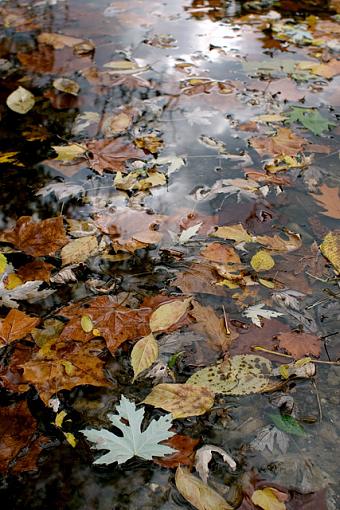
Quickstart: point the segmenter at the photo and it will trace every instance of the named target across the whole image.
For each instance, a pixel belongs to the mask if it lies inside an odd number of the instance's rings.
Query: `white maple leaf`
[[[278,447],[283,454],[287,451],[289,443],[289,436],[284,432],[280,430],[274,426],[268,425],[262,429],[254,440],[249,444],[252,448],[259,451],[263,451],[267,448],[269,452],[273,452],[275,444],[276,443]]]
[[[68,183],[63,183],[55,182],[57,183],[52,183],[45,186],[38,191],[35,195],[45,197],[52,193],[54,193],[58,200],[62,200],[70,197],[75,196],[81,193],[85,193],[85,189],[81,186],[76,184]]]
[[[182,231],[178,239],[178,243],[180,244],[184,244],[189,241],[192,237],[196,235],[202,225],[202,222],[197,224]]]
[[[39,287],[45,282],[37,280],[35,281],[28,281],[22,285],[20,285],[11,290],[6,289],[2,281],[0,284],[0,306],[5,306],[11,308],[18,308],[19,304],[15,301],[26,300],[30,303],[34,303],[43,299],[44,299],[55,292],[55,290],[47,289],[39,290]]]
[[[93,448],[99,450],[108,450],[108,452],[94,461],[94,464],[110,464],[114,462],[123,463],[135,456],[150,460],[155,456],[161,457],[176,452],[173,448],[159,443],[173,436],[174,432],[169,431],[172,419],[170,414],[161,417],[157,420],[152,420],[148,427],[142,432],[141,427],[144,416],[144,407],[137,410],[135,404],[122,395],[120,402],[116,408],[119,414],[112,414],[108,416],[113,425],[123,433],[122,438],[105,429],[87,429],[81,431],[89,441],[94,443]],[[128,425],[122,422],[122,419],[128,421]]]
[[[211,125],[211,121],[209,120],[212,116],[213,118],[215,114],[216,113],[205,110],[203,110],[199,107],[196,107],[195,109],[189,112],[185,112],[184,115],[189,124],[192,126],[195,124],[202,125]]]
[[[250,307],[246,309],[243,313],[243,315],[251,320],[256,326],[261,327],[262,327],[260,319],[260,317],[269,319],[275,317],[281,316],[285,314],[271,310],[263,308],[264,307],[264,303],[260,303],[258,304]]]
[[[161,165],[169,165],[167,171],[168,176],[180,169],[182,166],[186,165],[186,163],[185,156],[169,155],[170,156],[165,156],[157,158],[158,159],[151,160],[150,164]]]

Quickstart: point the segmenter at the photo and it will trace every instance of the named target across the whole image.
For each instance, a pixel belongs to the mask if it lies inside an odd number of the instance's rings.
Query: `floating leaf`
[[[176,486],[181,495],[192,505],[198,510],[232,510],[232,507],[213,489],[193,475],[190,472],[188,468],[183,468],[179,466],[177,469],[175,478]]]
[[[321,135],[325,131],[327,131],[336,125],[335,123],[331,122],[326,118],[321,115],[317,110],[309,108],[297,107],[293,106],[290,113],[289,113],[287,122],[291,123],[295,122],[299,122],[306,128],[310,130],[315,135]]]
[[[337,273],[340,273],[340,231],[335,231],[333,232],[329,232],[325,237],[320,247],[321,253],[330,261],[334,268]]]
[[[252,258],[250,263],[253,269],[258,272],[269,270],[273,268],[275,264],[274,260],[268,252],[264,250],[259,250]]]
[[[37,326],[41,319],[35,317],[31,317],[20,311],[12,309],[7,315],[6,318],[0,321],[0,347],[1,347],[14,341],[25,337],[29,333]]]
[[[302,358],[308,354],[315,356],[319,356],[321,348],[321,339],[313,334],[307,333],[290,331],[290,332],[281,333],[278,335],[279,343],[280,348],[284,349],[296,359]]]
[[[35,99],[33,94],[31,92],[20,86],[6,98],[6,102],[7,106],[13,111],[20,114],[25,114],[29,112],[33,107],[35,103]]]
[[[263,308],[265,306],[264,303],[259,303],[261,304],[254,305],[246,309],[243,313],[244,316],[250,319],[256,326],[261,327],[262,327],[260,317],[268,319],[284,315],[283,313],[278,312],[271,310],[270,310]]]
[[[78,95],[80,88],[79,84],[73,80],[72,80],[65,78],[58,78],[53,81],[53,87],[62,92],[70,94],[76,96]]]
[[[199,223],[182,231],[180,235],[178,240],[179,244],[184,244],[189,241],[192,237],[196,235],[200,229],[200,228],[202,225],[202,223]]]
[[[143,403],[164,409],[172,413],[173,418],[183,418],[189,416],[196,416],[201,415],[211,408],[214,402],[214,395],[210,390],[196,385],[186,384],[159,384],[153,388],[151,392],[146,398]]]
[[[175,449],[174,453],[162,458],[153,458],[154,462],[164,467],[171,468],[185,465],[192,466],[194,461],[195,454],[194,449],[200,441],[199,439],[194,439],[188,436],[176,434],[172,437],[164,442],[164,444],[171,447]]]
[[[270,418],[277,428],[288,434],[305,437],[307,435],[304,429],[295,418],[290,415],[274,414],[269,414]]]
[[[81,318],[81,326],[84,332],[89,333],[93,330],[93,323],[90,316],[88,315],[83,315]]]
[[[273,385],[269,377],[272,371],[272,367],[270,361],[260,356],[250,355],[237,355],[228,359],[227,361],[220,364],[204,368],[196,372],[187,380],[187,384],[201,386],[215,393],[219,393],[231,395],[246,395],[254,393],[259,393],[267,391]]]
[[[70,264],[78,264],[86,261],[89,257],[97,254],[98,250],[98,244],[96,236],[86,236],[71,241],[63,247],[61,251],[62,263],[63,266]]]
[[[251,501],[262,509],[265,510],[286,510],[286,506],[284,502],[278,499],[277,495],[280,494],[286,499],[288,499],[287,495],[269,487],[265,487],[267,488],[256,490],[254,491],[251,497]]]
[[[214,232],[213,236],[225,239],[233,240],[239,243],[244,242],[253,242],[253,236],[249,235],[247,231],[244,228],[242,224],[237,224],[239,225],[224,226],[216,228],[218,229]]]
[[[150,328],[152,332],[158,332],[165,331],[180,320],[187,311],[189,307],[191,302],[191,297],[183,300],[175,300],[164,304],[159,306],[152,314],[150,318]]]
[[[161,457],[174,452],[173,448],[159,443],[172,437],[175,433],[170,431],[171,423],[171,415],[162,416],[157,420],[152,420],[148,427],[142,433],[141,428],[144,415],[144,408],[137,410],[135,404],[122,395],[120,402],[116,408],[118,414],[112,414],[108,415],[110,422],[122,432],[123,436],[118,436],[105,429],[89,429],[81,431],[90,442],[94,443],[93,448],[97,450],[108,450],[108,452],[95,460],[93,464],[110,464],[114,462],[121,464],[134,456],[138,456],[147,460],[151,460],[154,456]]]
[[[139,374],[149,367],[155,362],[158,357],[159,353],[159,349],[158,344],[155,338],[152,333],[145,337],[140,340],[135,344],[131,353],[131,363],[133,368],[134,374],[133,382]]]
[[[57,154],[57,158],[54,159],[57,161],[72,161],[80,157],[84,156],[85,152],[86,152],[86,148],[78,144],[68,144],[70,145],[60,146],[52,146],[52,147],[55,151]]]

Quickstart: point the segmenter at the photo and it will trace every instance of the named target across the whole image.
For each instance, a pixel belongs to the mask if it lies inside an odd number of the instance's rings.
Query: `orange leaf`
[[[12,308],[4,320],[0,324],[0,346],[5,345],[10,343],[16,340],[23,338],[34,329],[41,320],[38,318],[31,317],[20,311]]]
[[[197,445],[199,443],[199,439],[194,439],[188,436],[176,434],[176,435],[167,440],[162,443],[173,448],[178,451],[174,453],[166,456],[162,458],[154,458],[155,463],[168,468],[176,467],[180,465],[185,465],[192,466],[194,462],[194,449]]]

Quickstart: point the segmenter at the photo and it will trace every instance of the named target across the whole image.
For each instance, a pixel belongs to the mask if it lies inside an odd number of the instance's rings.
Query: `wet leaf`
[[[213,489],[193,475],[189,472],[188,468],[181,468],[180,465],[177,469],[175,478],[176,486],[181,495],[192,505],[198,510],[232,510],[232,507]]]
[[[339,191],[338,187],[330,187],[325,184],[322,184],[318,187],[319,195],[313,194],[314,199],[322,206],[325,211],[322,214],[331,218],[340,219],[340,208]]]
[[[291,331],[291,332],[282,333],[278,335],[279,343],[280,348],[284,349],[296,359],[302,358],[307,355],[310,355],[318,357],[320,355],[321,345],[321,339],[314,335],[306,333],[298,332]]]
[[[198,473],[205,484],[207,484],[208,480],[209,472],[209,464],[212,458],[212,452],[215,452],[222,456],[223,460],[227,463],[233,472],[236,468],[236,462],[228,455],[226,451],[219,447],[212,445],[205,445],[198,449],[196,453],[195,462],[195,468]]]
[[[20,86],[6,98],[6,102],[7,106],[13,111],[20,114],[25,114],[29,112],[33,107],[35,103],[35,99],[33,94],[30,91]]]
[[[290,415],[274,414],[269,414],[270,418],[277,428],[288,434],[304,437],[307,435],[303,427],[299,424],[295,418]]]
[[[159,384],[154,387],[149,395],[144,399],[143,403],[158,407],[170,412],[174,419],[201,415],[203,414],[211,408],[214,402],[214,394],[209,390],[199,386],[188,384]]]
[[[101,175],[106,171],[111,172],[125,172],[125,162],[130,159],[141,159],[145,158],[144,152],[135,147],[135,146],[126,140],[119,138],[115,140],[94,140],[87,143],[87,147],[91,154],[89,164],[92,169]]]
[[[275,264],[274,260],[268,252],[264,250],[259,250],[252,258],[250,262],[251,265],[254,270],[258,272],[265,271],[269,270],[273,268]]]
[[[267,318],[278,317],[284,315],[283,313],[278,312],[264,308],[264,303],[259,303],[261,304],[254,305],[246,309],[243,313],[243,315],[251,320],[256,326],[261,327],[262,327],[260,317],[263,318]]]
[[[334,268],[337,273],[340,273],[340,231],[335,231],[333,232],[329,232],[325,237],[320,247],[321,253],[330,261]]]
[[[85,262],[88,258],[97,254],[98,252],[98,244],[96,236],[86,236],[71,241],[63,247],[61,251],[62,265],[77,264]]]
[[[42,261],[36,260],[37,261],[30,262],[22,266],[17,270],[17,274],[20,279],[24,282],[38,280],[44,281],[48,283],[50,280],[50,276],[51,272],[54,268],[53,265]]]
[[[47,288],[48,289],[40,289],[40,286],[44,283],[40,279],[35,281],[28,281],[12,290],[7,290],[3,285],[3,283],[0,283],[0,304],[7,307],[12,308],[18,308],[18,304],[17,301],[27,300],[30,303],[35,303],[47,298],[47,297],[55,292],[55,290]]]
[[[16,166],[24,166],[17,158],[18,153],[19,155],[19,151],[9,151],[0,154],[0,164],[8,164],[8,163],[12,164]]]
[[[197,445],[199,443],[199,439],[194,439],[188,436],[177,434],[162,443],[173,448],[174,448],[175,452],[162,458],[154,458],[153,461],[163,467],[171,468],[176,467],[180,465],[185,465],[192,466],[194,461],[194,449]]]
[[[82,328],[85,333],[90,333],[93,329],[93,324],[90,316],[88,315],[82,315],[80,323]]]
[[[47,185],[40,189],[35,195],[45,197],[53,193],[54,193],[58,200],[63,200],[68,198],[73,197],[82,193],[86,193],[84,187],[80,185],[69,183],[62,183],[56,182]]]
[[[285,501],[288,497],[286,494],[280,493],[275,489],[268,487],[263,489],[255,490],[251,497],[252,502],[259,507],[264,510],[286,510],[286,506],[284,502],[277,497],[278,494],[283,494]]]
[[[8,263],[6,256],[1,253],[0,254],[0,274],[3,274],[5,271],[7,267]]]
[[[108,416],[113,425],[120,430],[123,435],[118,436],[105,429],[87,429],[81,431],[90,442],[94,443],[93,448],[97,450],[108,450],[108,452],[95,460],[93,464],[110,464],[114,462],[121,464],[125,462],[132,457],[137,456],[150,461],[155,456],[163,456],[167,454],[172,454],[174,450],[168,446],[160,443],[174,435],[174,432],[169,431],[171,424],[171,415],[162,416],[157,420],[153,419],[145,430],[141,431],[142,423],[144,416],[144,408],[137,410],[135,404],[122,395],[120,402],[116,408],[117,414],[110,414]]]
[[[331,122],[326,118],[321,115],[317,110],[309,108],[297,107],[291,107],[291,111],[288,116],[288,123],[299,122],[306,128],[311,131],[315,135],[321,135],[325,131],[327,131],[336,125],[335,123]]]
[[[202,223],[199,223],[182,231],[179,237],[178,242],[179,244],[183,244],[187,243],[190,239],[196,235],[200,229],[200,228],[202,225]]]
[[[171,326],[177,323],[183,316],[187,312],[191,302],[191,297],[183,300],[177,300],[166,303],[157,308],[152,314],[150,318],[150,328],[152,332],[160,332],[168,330]]]
[[[35,257],[39,256],[52,255],[66,244],[68,240],[66,234],[63,224],[63,219],[61,216],[44,220],[35,223],[31,217],[27,216],[22,216],[17,221],[14,229],[5,231],[0,235],[2,241],[12,244],[18,249],[26,253]]]
[[[70,47],[72,48],[79,44],[83,43],[83,40],[76,38],[57,33],[42,33],[37,36],[38,43],[42,44],[46,44],[51,46],[55,49],[61,49],[65,47]]]
[[[58,78],[53,81],[53,84],[54,88],[61,92],[70,94],[76,96],[78,95],[80,88],[79,84],[73,80],[72,80],[65,78]]]
[[[219,393],[231,395],[246,395],[254,393],[259,393],[267,391],[272,386],[272,382],[268,377],[272,371],[272,367],[270,361],[260,356],[250,355],[237,355],[220,364],[204,368],[196,372],[187,380],[187,384],[201,386],[215,393]]]
[[[239,243],[244,242],[253,242],[253,236],[249,235],[247,231],[244,228],[242,224],[237,224],[239,225],[224,226],[216,228],[218,229],[214,232],[213,236],[225,239],[233,240]]]
[[[68,144],[70,145],[58,146],[52,146],[52,147],[55,151],[57,154],[57,158],[54,159],[57,161],[72,161],[77,159],[83,157],[86,151],[86,148],[79,144]]]
[[[149,335],[141,339],[135,344],[131,353],[131,363],[134,373],[134,375],[133,382],[139,374],[148,368],[157,360],[159,353],[159,349],[158,344],[155,338],[152,333]]]
[[[254,137],[249,140],[251,146],[262,156],[267,154],[274,155],[282,155],[280,154],[294,156],[303,151],[304,146],[309,142],[305,139],[298,136],[288,128],[278,128],[276,134],[271,137]]]
[[[7,315],[5,319],[0,322],[0,345],[1,347],[14,341],[23,338],[35,328],[39,323],[40,319],[35,317],[31,317],[21,311],[12,309]]]

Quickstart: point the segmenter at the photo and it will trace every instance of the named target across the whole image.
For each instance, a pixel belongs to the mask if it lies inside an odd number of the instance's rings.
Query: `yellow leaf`
[[[60,428],[62,428],[63,423],[65,416],[66,418],[67,412],[64,410],[58,413],[57,414],[55,418],[55,425]]]
[[[150,318],[150,328],[152,332],[166,331],[168,328],[177,323],[186,312],[187,311],[191,301],[191,298],[188,298],[182,301],[178,300],[172,301],[159,306],[152,314]]]
[[[277,497],[277,490],[267,487],[265,489],[259,490],[254,491],[251,498],[252,502],[259,507],[264,510],[286,510],[286,506],[284,502],[279,500]]]
[[[244,228],[242,224],[233,225],[218,227],[213,236],[221,238],[235,241],[239,243],[242,242],[253,242],[253,238]]]
[[[340,273],[340,231],[336,231],[332,232],[329,232],[325,237],[320,247],[321,252],[324,256],[326,258],[330,261],[334,268],[337,273]]]
[[[158,358],[159,350],[158,344],[155,338],[152,333],[151,334],[141,339],[135,344],[131,353],[131,363],[133,368],[134,374],[133,382],[139,374],[152,365],[154,361]]]
[[[73,434],[69,432],[63,432],[66,439],[69,444],[73,447],[75,447],[77,443],[77,441],[74,435],[75,434]]]
[[[225,501],[223,497],[197,477],[191,474],[188,468],[178,466],[177,471],[176,470],[175,480],[176,486],[181,495],[192,505],[198,510],[232,510],[232,507]]]
[[[279,368],[280,375],[285,379],[288,379],[290,374],[289,373],[289,366],[287,365],[281,365]]]
[[[16,166],[24,166],[23,163],[19,162],[16,157],[17,153],[18,154],[20,153],[17,151],[11,151],[3,153],[0,156],[0,164],[4,164],[9,163],[13,164]]]
[[[258,280],[260,284],[268,288],[272,288],[271,289],[275,288],[275,286],[274,282],[271,281],[266,279],[259,278]]]
[[[159,384],[154,387],[151,392],[146,398],[143,403],[164,409],[171,413],[174,419],[201,415],[211,408],[214,402],[214,393],[203,387],[186,384]]]
[[[0,255],[0,274],[4,273],[6,269],[8,262],[6,257],[1,252]]]
[[[56,151],[57,155],[57,159],[56,157],[55,160],[66,161],[72,161],[77,158],[83,156],[86,151],[86,148],[78,144],[69,144],[71,145],[61,146],[52,146],[52,148]]]
[[[62,265],[64,266],[70,264],[78,264],[84,262],[91,256],[95,255],[98,250],[98,244],[96,236],[85,236],[71,241],[63,247],[61,251]]]
[[[259,250],[252,258],[250,263],[253,269],[258,272],[263,271],[269,270],[274,267],[275,263],[274,259],[271,256],[267,251],[263,250]]]
[[[33,94],[30,91],[20,86],[6,98],[6,102],[7,106],[13,111],[20,114],[25,114],[32,109],[35,103],[35,99]]]
[[[73,80],[72,80],[65,78],[58,78],[53,81],[53,86],[58,90],[62,92],[77,96],[80,89],[80,87],[78,83]]]
[[[279,122],[283,121],[287,119],[287,117],[280,114],[265,114],[263,115],[259,115],[254,118],[254,121],[258,123],[262,123]]]
[[[70,361],[66,361],[62,360],[61,363],[64,366],[66,374],[69,376],[71,376],[73,375],[75,371],[75,367],[74,366]]]
[[[12,290],[19,286],[23,284],[23,282],[16,274],[12,273],[7,276],[5,286],[7,290]]]
[[[93,330],[93,324],[90,316],[88,315],[83,315],[81,318],[81,326],[84,332],[89,333]]]

